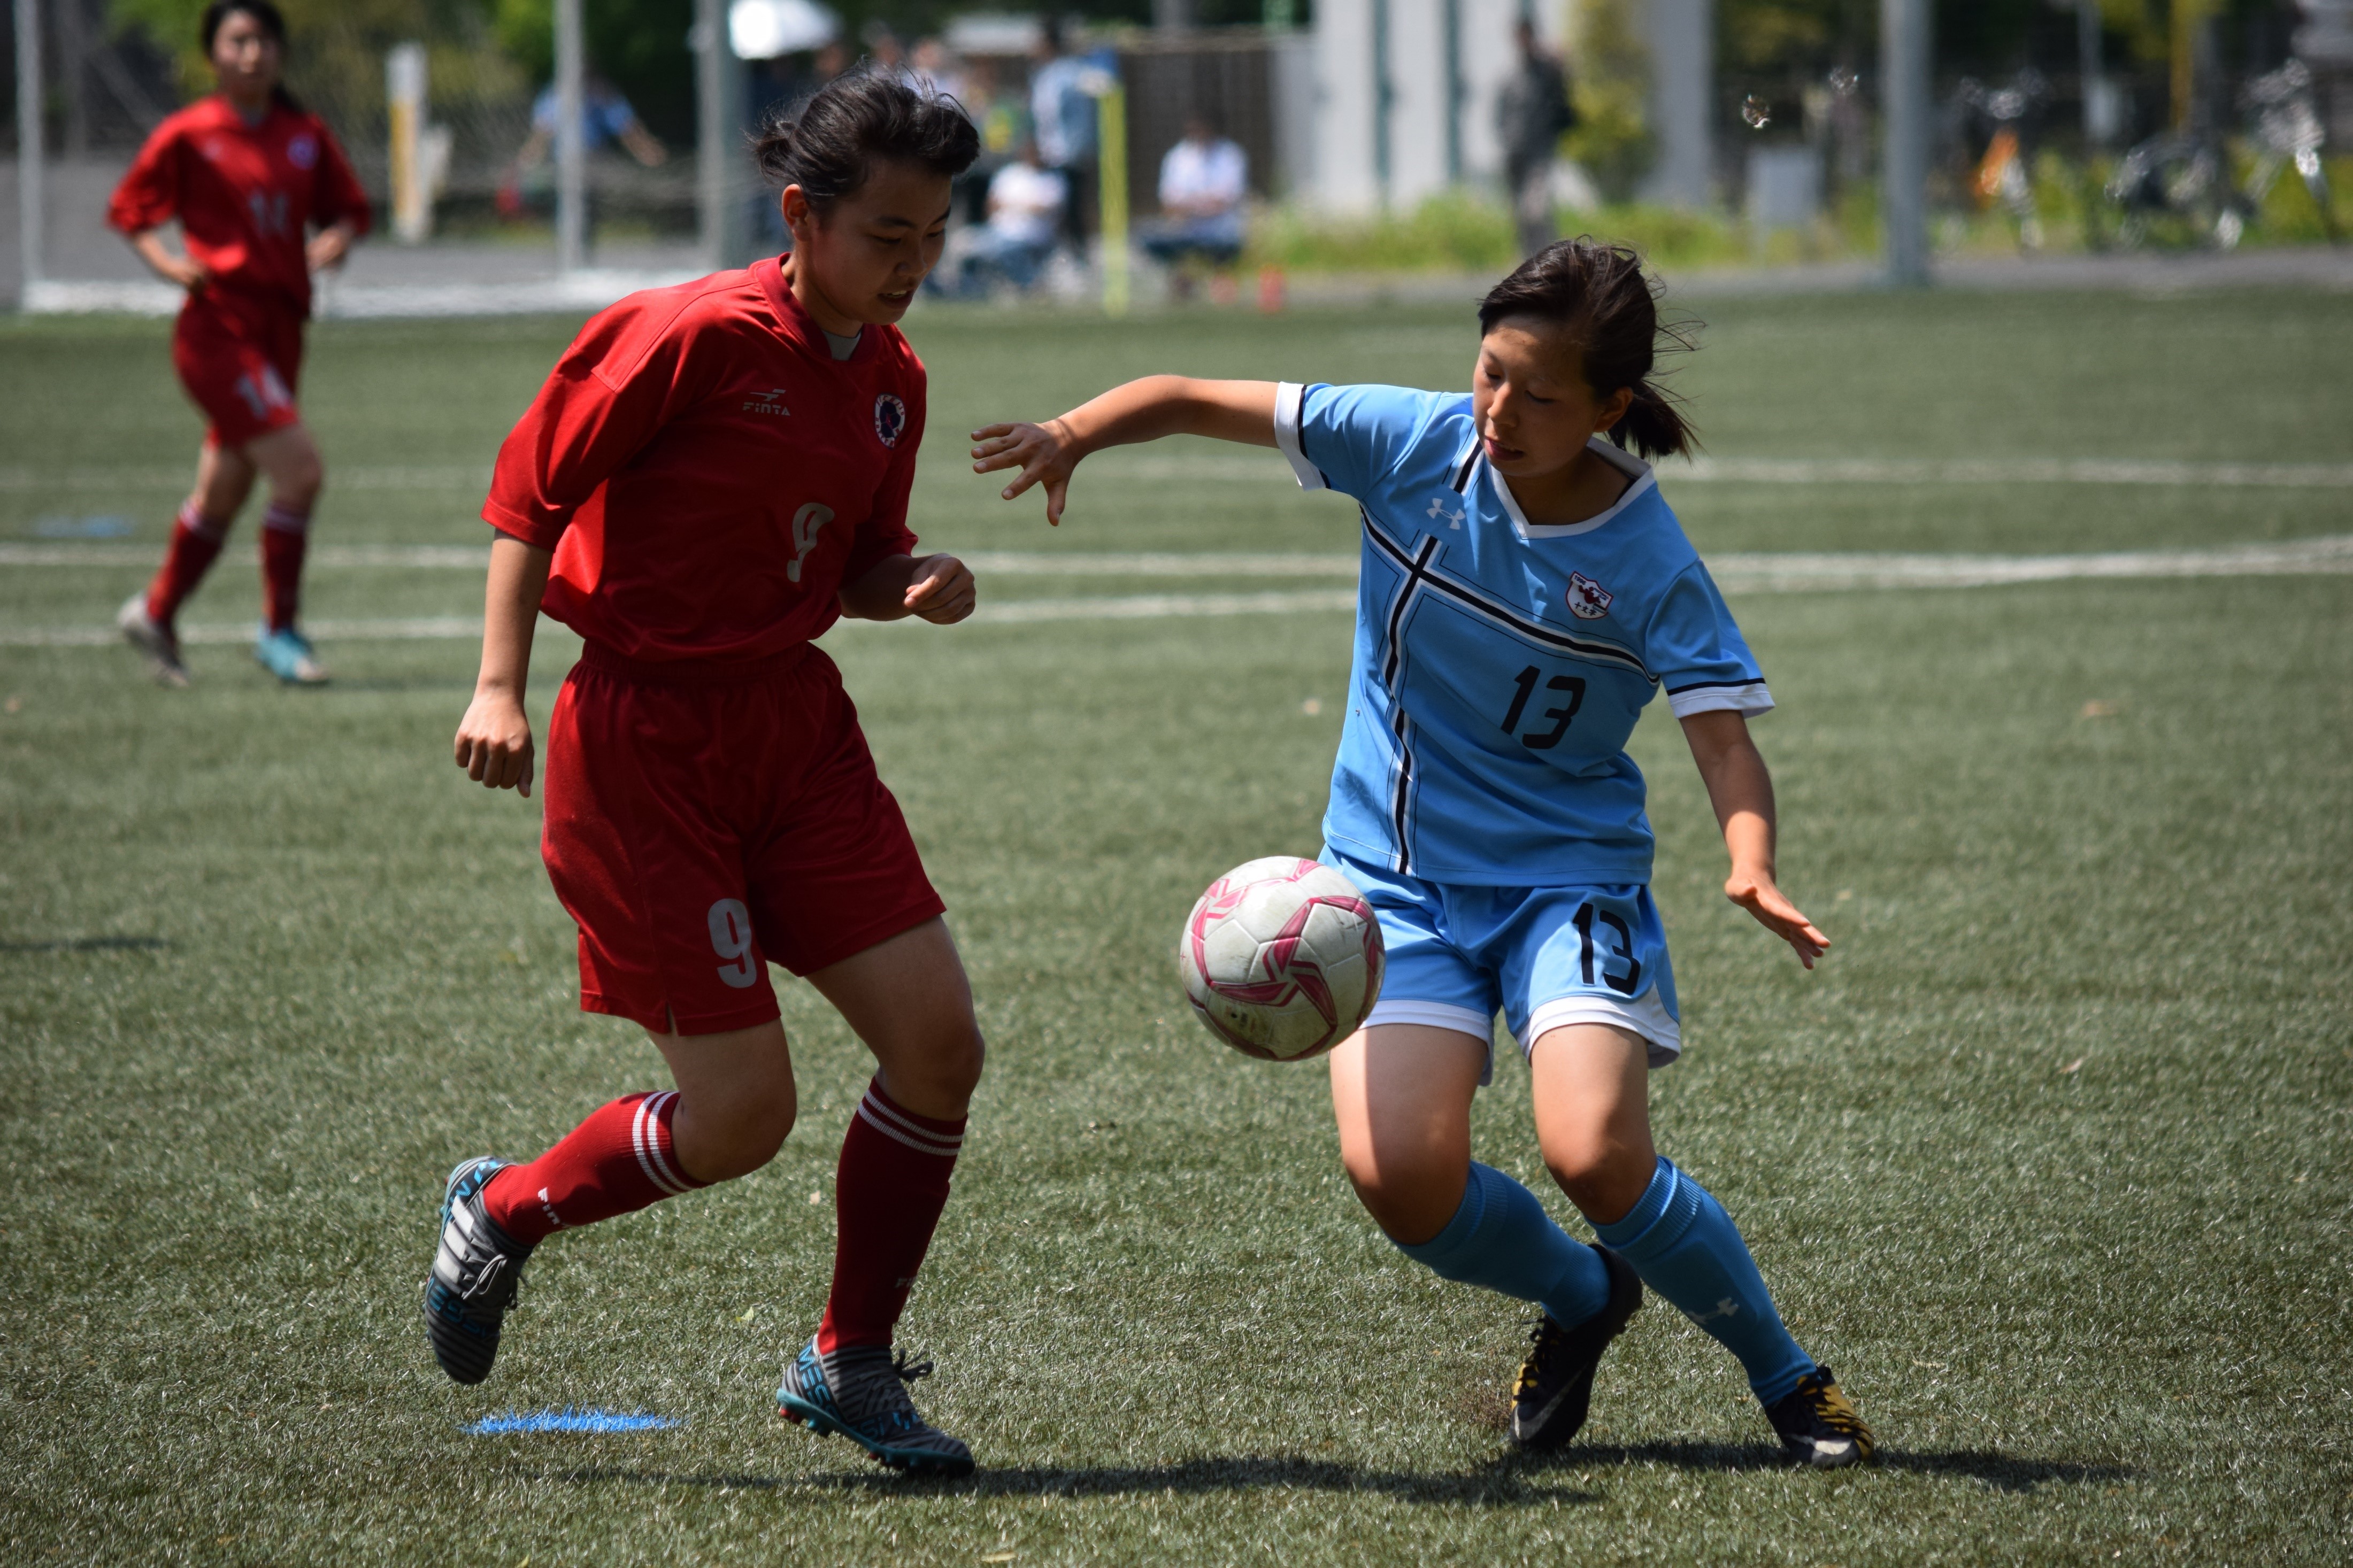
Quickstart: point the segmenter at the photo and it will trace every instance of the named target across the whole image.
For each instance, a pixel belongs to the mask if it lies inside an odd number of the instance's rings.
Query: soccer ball
[[[1376,1004],[1384,971],[1384,949],[1377,919],[1360,890],[1341,872],[1311,860],[1274,856],[1248,861],[1213,882],[1187,917],[1179,945],[1179,967],[1187,999],[1206,1026],[1225,1043],[1248,1056],[1271,1060],[1296,1060],[1321,1055],[1352,1034]]]

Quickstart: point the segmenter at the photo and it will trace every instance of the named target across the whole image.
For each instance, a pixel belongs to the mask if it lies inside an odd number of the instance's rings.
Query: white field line
[[[1662,483],[1738,483],[1780,485],[1988,485],[1998,484],[2315,489],[2353,489],[2353,463],[2303,462],[2241,463],[2154,459],[2038,458],[1972,459],[1703,458],[1662,468]],[[1102,482],[1290,482],[1290,470],[1277,459],[1219,455],[1196,458],[1112,458],[1096,459],[1080,477]],[[172,466],[133,465],[63,471],[21,467],[0,468],[0,492],[100,491],[184,488],[190,479],[190,464]],[[454,493],[479,496],[489,489],[491,469],[464,465],[335,466],[330,482],[339,490]]]
[[[2353,574],[2353,535],[2334,535],[2285,542],[2193,550],[2038,556],[1873,553],[1725,553],[1711,563],[1716,581],[1729,593],[1777,593],[1893,589],[1951,589],[2080,579],[2171,579],[2256,575]],[[1356,605],[1353,588],[1245,594],[1225,593],[1084,596],[984,603],[972,618],[975,625],[1018,625],[1057,621],[1090,622],[1349,611]],[[315,620],[306,629],[322,641],[472,639],[481,634],[479,617]],[[96,647],[118,640],[111,627],[0,627],[0,647]],[[1081,574],[1139,574],[1130,563],[1137,560],[1248,564],[1252,557],[1223,556],[1106,556],[1116,566],[1083,568]],[[183,640],[192,644],[235,644],[251,639],[250,624],[212,624],[184,626]],[[1269,556],[1281,568],[1260,575],[1305,574],[1309,563],[1345,575],[1354,566],[1343,558]],[[1060,570],[1071,556],[1026,558]],[[0,564],[20,563],[11,555],[0,553]]]

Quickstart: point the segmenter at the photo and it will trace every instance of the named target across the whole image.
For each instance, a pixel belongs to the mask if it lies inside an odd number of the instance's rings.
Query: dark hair
[[[820,216],[863,187],[878,160],[909,162],[948,179],[962,174],[979,155],[978,134],[960,104],[953,97],[918,90],[861,60],[858,66],[831,79],[801,105],[772,115],[754,142],[754,156],[764,175],[776,189],[799,184]]]
[[[1688,454],[1696,444],[1695,434],[1670,395],[1651,379],[1658,352],[1690,352],[1692,324],[1660,321],[1657,287],[1632,249],[1581,237],[1552,244],[1525,262],[1486,295],[1478,310],[1482,335],[1508,318],[1534,318],[1566,330],[1579,351],[1585,382],[1598,397],[1630,387],[1634,395],[1625,416],[1606,432],[1612,442],[1649,458]]]
[[[202,14],[199,26],[200,42],[208,57],[217,33],[230,16],[241,13],[250,16],[263,31],[282,47],[288,42],[287,24],[282,14],[271,0],[212,0]]]

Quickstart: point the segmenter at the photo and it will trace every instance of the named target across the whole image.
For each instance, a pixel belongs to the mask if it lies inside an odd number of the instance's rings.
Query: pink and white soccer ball
[[[1187,916],[1179,946],[1180,971],[1187,998],[1206,1026],[1228,1045],[1261,1059],[1298,1060],[1327,1052],[1356,1030],[1377,1002],[1384,969],[1384,948],[1377,916],[1360,890],[1343,873],[1314,861],[1273,856],[1249,861],[1213,882]]]

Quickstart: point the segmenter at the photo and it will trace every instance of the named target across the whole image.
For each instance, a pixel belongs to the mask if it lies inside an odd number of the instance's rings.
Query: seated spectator
[[[1164,157],[1159,182],[1160,219],[1142,230],[1141,242],[1149,254],[1172,268],[1172,290],[1178,299],[1188,298],[1194,282],[1189,262],[1206,262],[1218,274],[1213,286],[1222,300],[1234,288],[1230,271],[1244,244],[1243,203],[1247,194],[1247,158],[1235,142],[1219,136],[1210,121],[1198,115],[1187,119],[1185,136]]]
[[[998,170],[988,184],[987,223],[973,231],[958,262],[955,294],[971,298],[987,292],[992,273],[1025,291],[1035,284],[1039,271],[1054,249],[1069,193],[1069,182],[1061,173],[1042,166],[1034,139],[1023,138],[1014,160]]]

